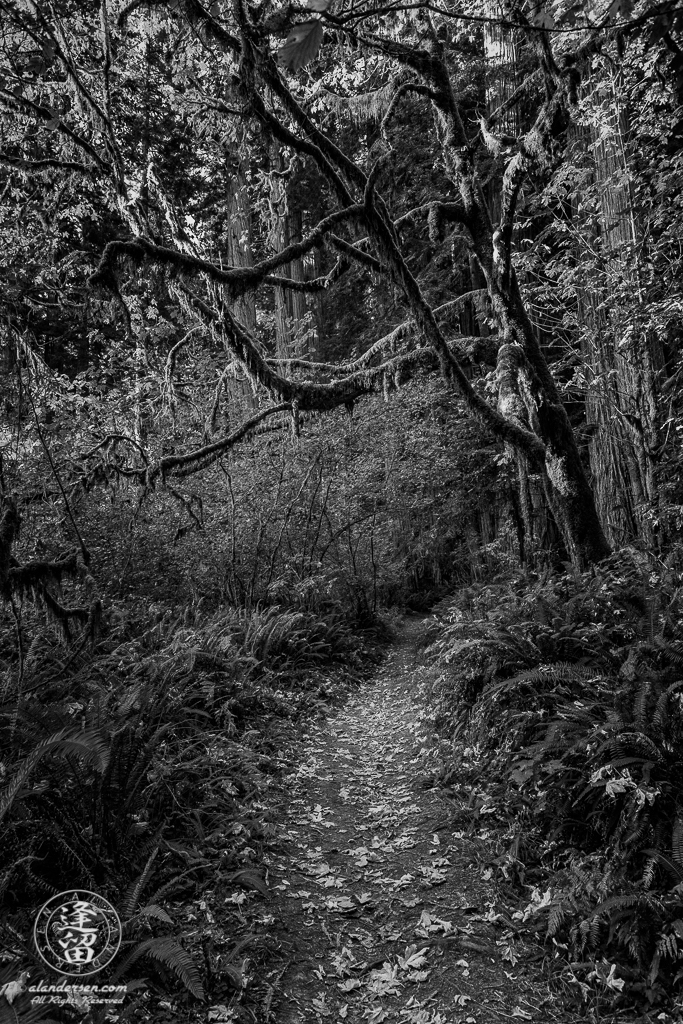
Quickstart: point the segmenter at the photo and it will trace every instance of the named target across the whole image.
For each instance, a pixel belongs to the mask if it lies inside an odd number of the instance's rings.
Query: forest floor
[[[260,1024],[297,1024],[320,1021],[378,1024],[382,1021],[421,1024],[494,1024],[510,1020],[554,1022],[576,1020],[580,1014],[563,1012],[549,991],[542,966],[545,954],[539,944],[523,939],[501,905],[491,866],[495,826],[464,831],[458,806],[433,786],[436,750],[421,681],[428,671],[415,655],[424,627],[417,619],[406,619],[396,643],[374,677],[341,707],[307,726],[296,769],[285,781],[286,796],[279,813],[278,835],[267,861],[270,894],[261,923],[268,927],[270,954],[267,975],[256,983],[263,994],[258,1014]]]

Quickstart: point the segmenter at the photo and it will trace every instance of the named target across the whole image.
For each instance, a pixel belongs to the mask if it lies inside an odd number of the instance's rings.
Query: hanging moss
[[[382,119],[388,111],[397,88],[398,82],[394,79],[380,89],[354,96],[340,96],[322,87],[320,91],[325,97],[326,105],[338,116],[348,115],[355,124],[360,126],[369,121],[377,121]]]

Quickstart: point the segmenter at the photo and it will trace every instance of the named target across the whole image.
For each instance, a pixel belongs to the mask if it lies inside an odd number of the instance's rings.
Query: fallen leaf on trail
[[[446,872],[429,866],[421,866],[420,871],[426,881],[431,885],[438,885],[444,883],[446,880]]]
[[[398,968],[386,962],[381,969],[372,971],[370,976],[369,987],[371,991],[380,996],[399,994],[401,989],[401,985],[397,976],[398,972]]]
[[[417,840],[411,836],[405,835],[393,840],[393,843],[396,848],[402,849],[406,849],[411,848],[417,844]]]
[[[319,1015],[323,1016],[327,1016],[331,1015],[332,1011],[326,1004],[324,994],[320,994],[322,995],[312,1000],[312,1005]]]
[[[453,930],[452,922],[440,919],[433,916],[427,911],[423,910],[419,921],[414,933],[422,937],[427,937],[428,935],[440,932],[447,934]]]
[[[533,1018],[532,1014],[528,1012],[523,1010],[519,1007],[515,1007],[511,1014],[512,1017],[527,1020],[532,1020]]]
[[[338,1014],[341,1019],[346,1019],[348,1015],[348,1004],[344,1004],[343,1006],[338,1009]]]
[[[471,996],[464,994],[460,994],[455,996],[455,1004],[458,1006],[465,1006],[467,1002],[471,1001]]]
[[[338,988],[345,992],[348,992],[357,989],[361,987],[361,982],[356,979],[347,979],[343,981],[338,983]]]
[[[316,876],[321,876],[329,874],[332,870],[329,864],[325,863],[307,866],[306,870],[308,874]]]
[[[354,958],[346,946],[341,951],[333,954],[330,958],[330,963],[338,977],[344,977],[348,972],[349,968],[354,962]]]
[[[326,905],[330,910],[342,913],[349,913],[358,910],[357,904],[348,896],[344,896],[340,897],[333,897],[327,900]]]
[[[411,945],[406,948],[405,953],[403,958],[398,957],[398,962],[400,967],[405,970],[417,970],[425,966],[427,962],[426,954],[428,947],[424,947],[418,951],[415,945]]]

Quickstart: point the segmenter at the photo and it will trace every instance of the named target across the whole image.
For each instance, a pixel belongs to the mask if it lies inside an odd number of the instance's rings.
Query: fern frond
[[[548,921],[547,932],[547,937],[552,937],[556,935],[564,922],[565,918],[565,909],[561,904],[554,907],[550,913]]]
[[[652,683],[649,681],[644,681],[641,686],[636,698],[634,706],[634,721],[637,728],[641,732],[647,729],[649,722],[647,712],[649,702],[652,691]]]
[[[594,910],[591,916],[591,919],[599,916],[603,916],[612,911],[619,911],[634,908],[640,905],[643,901],[647,901],[647,898],[640,894],[623,894],[610,897],[598,905]]]
[[[560,662],[540,666],[519,672],[508,679],[487,687],[487,694],[504,691],[525,684],[535,687],[542,685],[553,685],[560,682],[579,682],[595,678],[596,674],[595,669],[569,662]]]
[[[631,730],[622,732],[604,742],[598,753],[608,752],[612,758],[632,756],[634,748],[646,751],[650,760],[657,764],[662,758],[662,752],[655,742],[644,732]]]
[[[670,933],[660,936],[657,943],[656,950],[659,955],[663,957],[667,957],[671,959],[677,959],[678,955],[678,943],[675,934]]]
[[[656,637],[654,642],[656,647],[663,652],[674,665],[681,667],[683,666],[683,641],[668,641],[661,637]]]
[[[665,855],[658,850],[653,848],[649,848],[642,851],[644,854],[653,858],[663,865],[666,869],[678,883],[683,882],[683,866],[671,860]]]
[[[205,996],[199,972],[195,963],[187,951],[174,939],[167,937],[160,937],[145,940],[135,947],[118,967],[114,975],[114,980],[120,978],[129,967],[142,958],[149,958],[156,961],[174,973],[182,982],[195,998],[203,1001]]]
[[[139,877],[129,888],[125,896],[120,909],[121,915],[124,921],[131,917],[140,895],[148,881],[151,873],[154,862],[159,852],[160,847],[158,840]]]
[[[656,867],[658,860],[655,856],[649,856],[646,861],[641,880],[641,883],[644,889],[649,890],[652,886]]]
[[[102,772],[107,766],[109,752],[107,745],[99,733],[93,730],[77,730],[64,728],[38,744],[26,758],[16,766],[13,779],[0,795],[0,823],[12,805],[17,795],[26,783],[33,771],[42,759],[49,755],[61,757],[70,754],[74,754],[93,764]]]

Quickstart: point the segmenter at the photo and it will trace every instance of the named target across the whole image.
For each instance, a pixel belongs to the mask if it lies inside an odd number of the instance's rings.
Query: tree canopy
[[[679,215],[662,217],[661,196],[679,172],[680,15],[673,4],[532,7],[518,4],[309,4],[308,9],[270,4],[131,3],[116,11],[105,3],[38,5],[23,1],[2,4],[3,210],[5,360],[27,370],[43,393],[34,426],[24,424],[16,377],[7,377],[7,408],[15,408],[18,443],[6,449],[6,472],[19,472],[19,449],[40,439],[41,417],[66,417],[76,433],[81,484],[117,476],[147,489],[203,470],[254,433],[290,423],[295,436],[311,418],[437,371],[513,463],[529,552],[535,546],[532,507],[546,508],[568,557],[581,566],[605,556],[612,541],[670,530],[677,497],[660,472],[676,434],[677,267],[670,250]],[[189,427],[187,412],[201,408],[202,430]],[[670,394],[670,417],[662,415],[663,393]],[[62,377],[48,384],[41,364]]]

